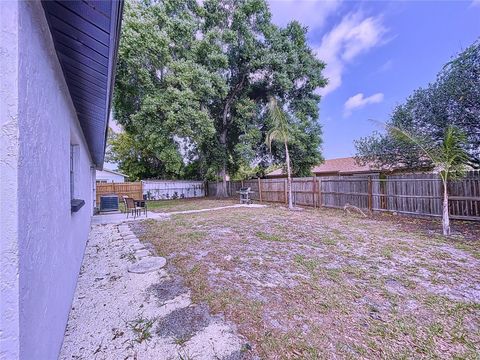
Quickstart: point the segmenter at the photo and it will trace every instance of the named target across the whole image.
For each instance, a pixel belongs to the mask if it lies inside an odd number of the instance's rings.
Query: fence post
[[[314,175],[312,179],[312,191],[313,205],[315,209],[316,207],[315,195],[316,191],[316,175]]]
[[[323,207],[322,206],[321,189],[321,179],[318,179],[318,196],[319,208]]]
[[[369,211],[372,211],[373,205],[372,185],[372,179],[370,175],[368,178],[368,207]]]
[[[259,178],[257,178],[258,182],[259,199],[260,202],[262,202],[262,194],[261,183],[261,179]]]

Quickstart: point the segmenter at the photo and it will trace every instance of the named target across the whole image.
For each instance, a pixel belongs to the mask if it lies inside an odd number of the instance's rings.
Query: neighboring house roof
[[[333,173],[337,172],[341,174],[361,173],[370,172],[379,172],[379,169],[370,164],[361,165],[357,163],[353,157],[347,157],[345,158],[338,158],[326,160],[323,164],[313,167],[312,173],[317,174],[329,173]]]
[[[371,164],[361,165],[357,164],[353,157],[348,157],[346,158],[338,158],[326,160],[323,164],[312,167],[312,173],[319,175],[326,174],[333,174],[344,175],[360,173],[365,173],[378,172],[382,170],[376,168]],[[285,175],[282,169],[278,169],[266,174],[266,177],[277,177]]]
[[[110,173],[121,176],[125,177],[129,177],[128,176],[122,173],[112,170],[106,169],[105,169],[101,170],[101,171]]]
[[[266,174],[267,177],[276,176],[280,176],[285,175],[282,168],[278,169],[277,169],[268,173],[269,174]]]
[[[94,163],[98,169],[102,169],[104,161],[108,121],[113,89],[118,45],[123,7],[123,1],[46,1],[42,3],[56,50],[74,106]]]

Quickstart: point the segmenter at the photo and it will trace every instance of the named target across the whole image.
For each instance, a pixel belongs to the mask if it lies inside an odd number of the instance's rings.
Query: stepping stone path
[[[166,259],[162,257],[146,257],[133,264],[128,267],[128,272],[142,274],[159,270],[166,265]]]
[[[131,245],[132,249],[135,251],[139,250],[143,250],[145,248],[144,245],[140,244],[142,243],[139,243]]]
[[[166,265],[166,259],[162,257],[149,256],[152,255],[138,239],[130,229],[128,225],[120,225],[118,228],[125,241],[135,252],[135,257],[139,260],[128,267],[128,272],[132,273],[143,274],[159,270]]]
[[[154,250],[144,248],[145,244],[141,243],[125,222],[121,224],[93,225],[90,234],[70,316],[59,360],[84,359],[101,359],[106,360],[129,359],[170,359],[195,358],[195,360],[211,360],[215,359],[234,360],[250,359],[247,354],[243,354],[245,340],[236,333],[235,328],[221,317],[210,315],[206,306],[192,303],[190,292],[183,284],[181,278],[172,276],[165,268],[166,258],[154,256]],[[142,332],[149,331],[152,338],[150,342],[140,338],[138,329]],[[182,345],[178,344],[177,339],[182,340]]]
[[[150,255],[150,251],[149,251],[145,249],[143,250],[139,250],[135,252],[135,255],[137,259],[141,259],[142,258]]]

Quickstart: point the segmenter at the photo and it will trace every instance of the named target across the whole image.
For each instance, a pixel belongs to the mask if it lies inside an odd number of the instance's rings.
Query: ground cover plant
[[[148,220],[132,225],[141,240],[153,243],[160,255],[167,257],[170,271],[180,276],[191,290],[194,302],[207,304],[213,313],[219,313],[235,323],[239,332],[249,340],[245,355],[271,359],[364,358],[444,358],[477,359],[480,340],[480,251],[474,235],[479,225],[462,227],[466,231],[450,238],[441,237],[441,224],[437,221],[434,229],[418,220],[406,219],[399,221],[385,217],[362,218],[335,210],[315,209],[293,212],[279,206],[264,208],[235,208],[226,210],[175,216],[163,221]]]

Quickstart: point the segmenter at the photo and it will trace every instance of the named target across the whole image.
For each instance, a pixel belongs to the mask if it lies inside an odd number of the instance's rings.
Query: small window
[[[70,192],[71,208],[71,212],[76,212],[85,204],[85,200],[78,199],[78,184],[79,178],[78,180],[79,168],[79,145],[71,144],[70,147]]]
[[[77,145],[70,144],[70,198],[72,201],[75,197],[75,147],[79,145]]]

